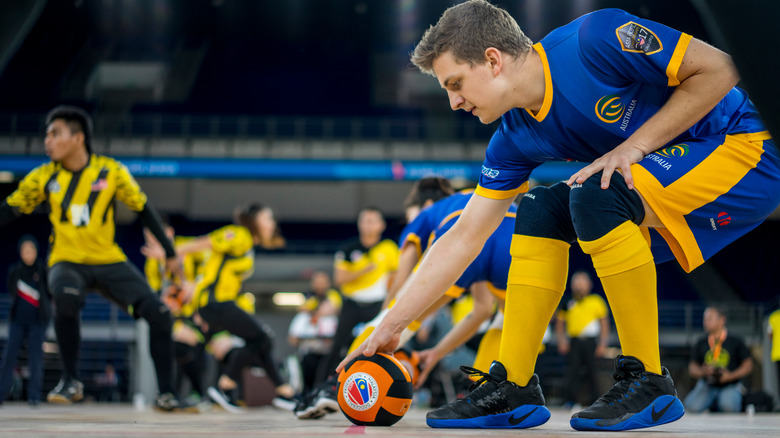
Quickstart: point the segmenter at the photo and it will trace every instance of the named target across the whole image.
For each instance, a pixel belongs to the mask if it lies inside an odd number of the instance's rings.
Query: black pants
[[[367,303],[363,303],[344,297],[342,307],[336,332],[334,336],[333,345],[327,361],[322,362],[324,366],[321,366],[315,380],[315,385],[323,381],[329,375],[335,372],[335,368],[344,357],[355,337],[353,333],[353,329],[357,324],[367,322],[376,317],[380,311],[382,306],[382,301]]]
[[[567,358],[566,394],[567,402],[576,403],[580,401],[580,393],[585,386],[588,389],[587,398],[582,404],[587,407],[594,402],[600,395],[596,378],[596,370],[595,353],[597,342],[595,338],[572,338],[570,341],[570,349]]]
[[[272,355],[273,343],[271,337],[260,322],[240,308],[232,301],[224,302],[211,302],[197,311],[203,320],[208,323],[210,334],[225,330],[243,339],[246,345],[231,354],[231,358],[225,365],[223,373],[235,381],[240,380],[243,368],[250,365],[257,365],[264,368],[269,378],[277,386],[284,384]]]
[[[150,353],[154,364],[160,393],[173,392],[173,343],[171,335],[172,321],[169,310],[151,289],[146,280],[136,267],[126,261],[125,262],[103,265],[86,265],[67,262],[60,262],[50,268],[48,279],[49,287],[54,299],[55,307],[54,326],[64,370],[64,378],[79,378],[78,361],[80,345],[80,313],[85,301],[87,291],[96,291],[128,313],[132,309],[132,317],[145,319],[149,324]]]
[[[176,385],[177,391],[180,395],[183,384],[184,376],[190,381],[192,390],[202,397],[206,396],[203,383],[203,372],[205,367],[204,348],[204,343],[199,343],[193,346],[180,342],[174,340],[174,345],[176,361],[178,365],[178,372],[176,375]]]

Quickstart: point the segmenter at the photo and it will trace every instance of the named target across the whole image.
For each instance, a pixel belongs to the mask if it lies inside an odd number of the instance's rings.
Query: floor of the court
[[[358,435],[405,438],[410,437],[519,437],[581,435],[618,437],[641,434],[658,437],[780,437],[780,413],[734,414],[688,414],[674,423],[640,431],[611,433],[577,432],[569,427],[570,411],[553,408],[551,420],[542,426],[523,430],[496,430],[432,429],[425,426],[425,409],[411,409],[404,418],[392,427],[354,427],[340,412],[319,420],[298,420],[291,413],[268,407],[252,408],[242,415],[216,410],[198,414],[182,413],[162,413],[150,410],[136,411],[131,404],[79,404],[66,406],[44,404],[33,409],[25,404],[6,404],[0,410],[0,436],[7,437],[163,437],[333,437],[347,435]]]

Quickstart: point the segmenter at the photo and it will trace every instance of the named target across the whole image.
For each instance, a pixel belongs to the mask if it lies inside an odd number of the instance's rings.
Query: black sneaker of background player
[[[327,379],[311,391],[295,409],[296,416],[300,419],[318,419],[323,417],[328,414],[337,412],[341,409],[338,404],[337,394],[338,388],[338,374],[330,374]]]
[[[240,414],[245,412],[245,410],[237,405],[232,399],[231,397],[221,390],[215,387],[208,387],[207,392],[208,396],[223,409],[228,412],[236,414]]]
[[[83,399],[83,383],[73,378],[67,379],[63,377],[55,387],[47,394],[47,401],[51,403],[68,404],[79,401]]]
[[[166,412],[171,412],[175,410],[181,406],[178,399],[174,394],[170,393],[163,393],[156,396],[152,405],[155,410]]]

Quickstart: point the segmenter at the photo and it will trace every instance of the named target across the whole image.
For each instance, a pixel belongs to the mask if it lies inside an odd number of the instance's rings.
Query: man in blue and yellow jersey
[[[162,242],[169,269],[179,276],[180,270],[173,246],[165,236],[159,216],[147,202],[147,198],[125,166],[111,158],[91,153],[92,121],[88,114],[79,108],[62,106],[54,109],[47,115],[45,147],[51,161],[34,169],[20,182],[18,187],[0,206],[0,225],[21,215],[32,213],[37,205],[46,201],[52,226],[48,281],[56,308],[54,325],[63,365],[63,376],[59,383],[48,395],[48,402],[69,403],[83,399],[83,386],[78,373],[78,355],[80,343],[80,311],[88,290],[95,290],[137,318],[144,318],[150,325],[150,348],[155,367],[160,394],[155,400],[155,408],[172,411],[178,403],[173,394],[172,379],[172,365],[171,314],[152,291],[139,270],[131,264],[115,241],[114,200],[120,201],[139,214],[145,225]]]
[[[579,403],[580,391],[583,386],[588,386],[587,405],[592,403],[600,396],[596,371],[597,358],[603,357],[609,340],[608,306],[600,295],[592,293],[593,282],[588,271],[579,270],[573,274],[570,281],[571,298],[562,309],[557,312],[555,326],[558,352],[567,358],[564,406],[570,407]]]
[[[517,208],[516,204],[510,204],[501,223],[485,243],[480,252],[460,276],[448,289],[443,296],[421,314],[417,320],[423,320],[451,300],[459,297],[467,290],[473,295],[473,307],[435,346],[419,353],[421,371],[417,381],[418,386],[422,384],[434,367],[442,358],[474,336],[483,322],[493,315],[493,321],[480,342],[472,370],[485,369],[497,356],[502,333],[503,311],[506,288],[507,275],[511,261],[509,249]],[[409,258],[416,266],[428,253],[428,249],[453,228],[475,191],[469,189],[460,191],[433,202],[422,204],[423,210],[404,229],[401,235],[401,261],[410,251],[415,255]],[[399,263],[399,275],[407,279],[407,263]],[[418,324],[413,322],[402,335],[402,342]],[[438,180],[433,177],[426,180]],[[407,205],[407,217],[410,210]]]
[[[400,299],[356,354],[395,350],[399,333],[458,278],[503,218],[508,206],[518,194],[527,192],[530,172],[544,162],[575,160],[591,163],[560,184],[529,190],[520,203],[512,243],[503,336],[498,360],[491,365],[489,376],[465,398],[427,413],[427,423],[433,427],[488,427],[527,428],[545,423],[550,417],[534,368],[542,337],[566,287],[569,247],[576,242],[590,255],[609,302],[624,354],[616,359],[615,385],[593,405],[573,415],[569,424],[577,430],[625,430],[661,425],[678,419],[685,413],[667,369],[662,368],[659,351],[655,263],[675,258],[687,272],[762,222],[780,203],[780,155],[744,90],[735,87],[739,77],[728,55],[684,33],[616,9],[595,11],[551,32],[538,43],[533,45],[509,14],[483,0],[471,0],[449,8],[436,25],[428,28],[411,59],[421,71],[434,75],[448,95],[452,110],[465,110],[486,124],[502,119],[488,147],[478,187],[455,226],[431,248]]]

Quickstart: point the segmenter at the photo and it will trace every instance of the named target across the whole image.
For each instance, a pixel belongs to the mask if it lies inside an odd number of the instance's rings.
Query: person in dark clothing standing
[[[5,400],[11,387],[13,370],[16,364],[18,353],[25,338],[28,344],[30,379],[27,398],[30,406],[39,405],[41,395],[42,369],[42,346],[51,314],[51,302],[46,277],[46,268],[38,257],[38,245],[34,237],[26,235],[19,240],[19,250],[21,261],[10,267],[7,278],[7,289],[11,297],[8,340],[0,367],[0,403]]]

